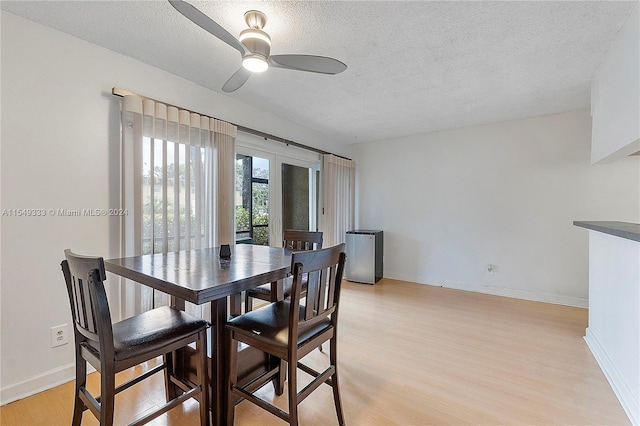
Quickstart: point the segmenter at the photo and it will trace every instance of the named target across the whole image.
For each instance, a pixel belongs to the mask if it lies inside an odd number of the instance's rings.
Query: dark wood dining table
[[[153,254],[105,260],[105,267],[107,271],[166,293],[171,296],[173,306],[183,310],[187,301],[198,305],[210,302],[212,327],[211,346],[212,368],[211,375],[213,423],[217,425],[226,424],[226,412],[227,390],[225,384],[227,372],[227,349],[225,345],[225,325],[230,315],[239,313],[241,299],[238,293],[266,283],[272,283],[274,299],[282,299],[282,289],[281,280],[289,274],[291,267],[291,250],[272,247],[240,244],[231,247],[232,254],[229,259],[219,258],[219,247],[158,254]]]

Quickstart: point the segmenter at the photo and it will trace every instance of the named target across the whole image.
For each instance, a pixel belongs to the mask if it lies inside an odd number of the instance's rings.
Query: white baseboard
[[[595,358],[630,420],[633,425],[640,425],[640,401],[634,396],[632,392],[624,381],[620,373],[607,354],[605,350],[591,330],[588,327],[584,339]]]
[[[525,300],[548,303],[583,308],[588,308],[588,299],[556,294],[537,292],[525,290],[501,287],[469,285],[462,283],[448,281],[443,283],[443,287],[452,288],[469,291],[506,297]]]
[[[583,298],[547,293],[538,292],[516,289],[502,287],[475,285],[452,281],[446,281],[441,285],[415,281],[415,277],[407,277],[400,274],[393,274],[385,273],[385,278],[395,279],[403,281],[416,282],[422,284],[468,291],[480,293],[513,298],[561,305],[584,308],[588,308],[588,298]]]
[[[71,363],[52,370],[24,381],[0,389],[0,405],[4,405],[11,402],[22,399],[65,383],[75,379],[75,363]]]

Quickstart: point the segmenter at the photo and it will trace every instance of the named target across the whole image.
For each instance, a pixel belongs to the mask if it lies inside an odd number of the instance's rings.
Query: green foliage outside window
[[[262,182],[245,182],[245,178],[253,172],[253,178],[265,179],[268,183],[269,170],[258,168],[251,170],[246,169],[250,163],[245,162],[247,157],[240,156],[236,162],[236,193],[244,197],[250,194],[253,211],[250,218],[250,215],[247,200],[243,200],[241,205],[236,205],[235,210],[235,222],[238,241],[251,238],[253,244],[264,245],[269,245],[269,184]]]

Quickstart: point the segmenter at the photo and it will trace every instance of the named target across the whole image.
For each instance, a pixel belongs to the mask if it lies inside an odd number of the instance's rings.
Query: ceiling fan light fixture
[[[243,67],[248,70],[252,72],[265,72],[268,68],[268,63],[265,57],[261,55],[257,54],[248,54],[243,58],[242,63]]]

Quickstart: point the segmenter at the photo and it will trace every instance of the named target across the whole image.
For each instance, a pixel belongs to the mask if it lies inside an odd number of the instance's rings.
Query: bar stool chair
[[[115,395],[150,376],[164,370],[167,404],[131,423],[137,426],[146,423],[193,397],[200,402],[200,423],[205,426],[210,424],[209,411],[207,359],[207,321],[195,318],[182,311],[166,306],[154,309],[116,323],[112,324],[104,283],[106,276],[103,258],[82,256],[65,249],[65,259],[61,264],[69,296],[74,326],[76,362],[76,380],[74,409],[72,425],[80,425],[84,411],[88,408],[103,425],[113,425]],[[196,350],[199,360],[197,367],[198,384],[187,383],[173,376],[173,352],[194,342],[196,343]],[[163,363],[117,387],[115,385],[115,374],[154,358],[163,355]],[[87,361],[100,373],[101,387],[101,396],[95,397],[86,389]],[[172,386],[179,388],[177,392],[169,391]],[[179,394],[169,401],[169,395],[175,393]]]
[[[323,233],[319,231],[313,231],[285,229],[283,232],[283,247],[296,251],[304,251],[322,249],[323,239]],[[268,283],[249,290],[245,291],[245,312],[250,312],[253,308],[252,299],[258,299],[270,302],[277,300],[277,296],[272,293],[272,285]],[[279,376],[274,381],[274,388],[276,395],[281,395],[284,390],[284,383],[286,379],[286,370],[284,362],[281,362],[281,367]],[[285,299],[290,297],[292,289],[292,279],[288,278],[282,281],[283,291],[283,296]],[[306,275],[303,279],[301,291],[302,298],[306,293]],[[317,347],[321,352],[323,351],[322,344]]]
[[[298,405],[324,382],[332,387],[335,407],[339,424],[345,424],[338,384],[337,340],[338,313],[341,284],[346,256],[344,243],[331,248],[293,253],[292,258],[293,279],[291,297],[251,311],[230,320],[226,327],[229,346],[229,375],[227,388],[230,393],[227,416],[230,424],[234,421],[235,402],[238,397],[248,400],[293,425],[298,425]],[[237,382],[237,367],[238,341],[247,344],[287,362],[288,384],[288,413],[257,396],[255,392],[279,374],[281,364],[248,384],[240,387]],[[302,358],[325,341],[329,341],[329,366],[321,373],[300,362]],[[298,393],[297,387],[298,369],[312,376],[313,380]],[[305,303],[300,304],[303,275],[307,275],[307,291]]]

